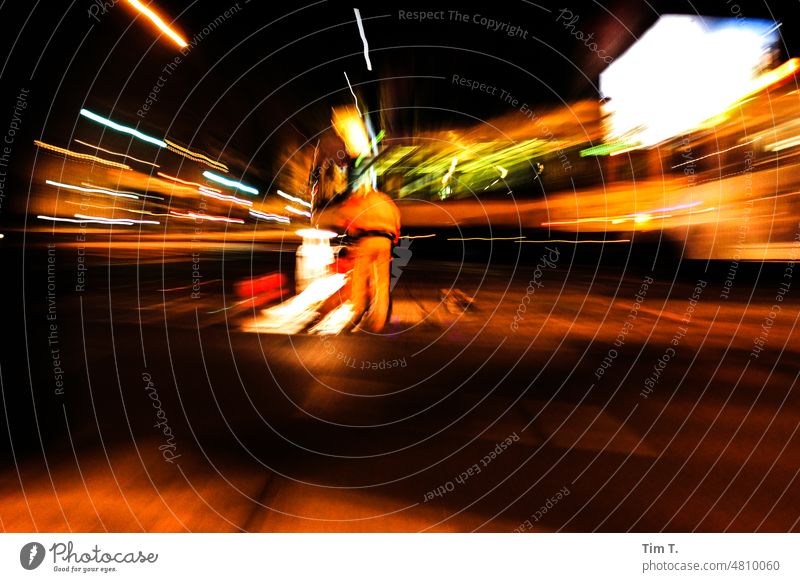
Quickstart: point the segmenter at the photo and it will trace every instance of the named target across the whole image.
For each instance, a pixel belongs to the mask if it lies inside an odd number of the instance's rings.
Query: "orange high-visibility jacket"
[[[392,199],[383,193],[370,189],[365,192],[361,191],[355,192],[333,208],[326,209],[319,217],[319,221],[343,230],[349,235],[356,237],[366,233],[385,233],[393,237],[395,244],[399,240],[400,228],[400,212]]]

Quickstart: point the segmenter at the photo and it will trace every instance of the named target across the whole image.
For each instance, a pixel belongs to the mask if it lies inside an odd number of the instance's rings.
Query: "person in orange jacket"
[[[317,226],[331,227],[344,232],[354,243],[354,265],[351,280],[351,295],[350,299],[358,329],[376,333],[383,329],[389,314],[390,286],[390,274],[393,246],[398,242],[400,233],[400,214],[396,205],[390,197],[374,188],[366,179],[356,190],[348,193],[339,193],[335,197],[335,203],[327,205],[314,216]],[[339,173],[340,169],[334,168],[332,172]]]
[[[400,233],[400,211],[390,197],[374,188],[365,175],[368,164],[362,164],[359,173],[355,159],[364,157],[371,149],[365,125],[357,108],[350,106],[333,108],[332,128],[345,148],[335,156],[343,163],[337,165],[331,157],[320,173],[320,190],[319,211],[314,218],[317,225],[321,222],[338,228],[354,241],[355,259],[351,282],[351,301],[357,328],[371,332],[381,332],[389,314],[390,274],[393,245],[398,242]]]
[[[341,210],[344,215],[350,217],[345,228],[346,234],[356,241],[355,263],[353,271],[351,300],[356,317],[370,306],[359,323],[360,328],[372,332],[382,331],[389,315],[390,293],[390,275],[393,245],[398,243],[400,232],[400,212],[391,198],[368,185],[353,193],[344,203]]]

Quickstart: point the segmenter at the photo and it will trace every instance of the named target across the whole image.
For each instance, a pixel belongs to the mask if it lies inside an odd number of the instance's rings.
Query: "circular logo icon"
[[[23,568],[27,570],[33,570],[40,566],[45,557],[45,549],[43,545],[37,542],[30,542],[23,546],[20,552],[20,562]]]

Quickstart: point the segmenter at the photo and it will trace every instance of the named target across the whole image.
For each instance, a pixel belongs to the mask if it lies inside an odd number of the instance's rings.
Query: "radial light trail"
[[[171,210],[169,214],[175,217],[199,220],[204,220],[243,224],[244,220],[240,219],[236,219],[218,216],[205,215],[191,212],[183,213]]]
[[[74,158],[93,162],[99,164],[126,170],[131,170],[130,166],[120,163],[102,159],[96,156],[74,152],[70,150],[42,142],[38,140],[34,140],[34,144],[38,147]]]
[[[225,164],[216,161],[200,153],[192,151],[170,140],[165,139],[168,149],[175,152],[188,157],[196,161],[209,165],[214,168],[227,173],[229,169]]]
[[[292,196],[280,190],[277,190],[277,194],[289,200],[310,208],[313,206],[310,203],[297,197]]]
[[[646,220],[652,219],[667,218],[667,216],[651,216],[655,214],[670,212],[687,209],[703,204],[703,200],[690,203],[650,210],[643,211],[638,213],[600,217],[593,217],[577,219],[545,222],[541,223],[542,226],[556,226],[577,224],[595,222],[610,222],[613,224],[618,224],[627,220],[642,221],[642,217],[650,217]]]
[[[103,220],[115,224],[135,223],[138,224],[160,224],[160,222],[152,220],[126,219],[118,219],[99,217],[87,215],[76,213],[74,217],[90,220]]]
[[[153,24],[173,40],[177,44],[182,48],[188,46],[188,43],[181,37],[162,20],[160,16],[144,5],[138,0],[127,0],[131,5],[153,22]]]
[[[96,114],[86,109],[81,109],[80,114],[94,121],[117,131],[131,135],[149,143],[156,145],[159,147],[167,147],[167,143],[163,141],[140,132],[137,130],[117,123]]]
[[[274,221],[284,223],[290,223],[290,218],[282,216],[268,213],[266,213],[251,209],[249,212],[252,216],[258,219]]]
[[[254,202],[247,200],[241,199],[236,197],[217,193],[212,191],[207,191],[202,187],[198,190],[202,195],[213,198],[219,200],[229,202],[240,205],[245,206],[252,206]]]
[[[157,168],[161,167],[157,164],[153,163],[142,160],[129,155],[105,149],[99,146],[95,145],[76,139],[74,139],[75,142],[97,150],[105,152],[109,154],[117,156],[134,160],[138,162],[152,166]]]
[[[133,191],[111,190],[89,182],[81,182],[81,186],[88,188],[92,188],[97,189],[104,192],[113,192],[123,194],[127,194],[137,196],[138,198],[151,199],[162,201],[165,199],[160,196],[153,195],[147,194],[143,194]]]
[[[311,218],[311,213],[297,209],[291,206],[287,205],[283,206],[286,210],[298,215],[305,216],[309,218]]]
[[[87,188],[69,184],[49,180],[45,180],[46,184],[62,188],[84,192],[89,193],[98,193],[133,199],[140,199],[140,197],[136,195],[108,190],[97,188]]]
[[[209,171],[204,171],[203,176],[210,180],[232,188],[234,188],[253,195],[257,195],[259,194],[258,190],[254,188],[233,180],[220,176]]]
[[[364,117],[363,116],[358,106],[357,98],[355,94],[346,71],[345,70],[344,75],[346,80],[350,91],[354,99],[356,109],[360,117]]]
[[[136,224],[132,221],[116,222],[105,219],[78,219],[72,218],[54,217],[43,215],[37,215],[38,219],[47,220],[55,222],[66,222],[80,224],[88,223],[110,225],[131,225]]]
[[[574,244],[597,243],[601,244],[614,243],[624,243],[631,242],[630,239],[608,240],[577,240],[555,239],[549,240],[519,240],[514,242],[521,243],[561,243]]]
[[[157,172],[157,176],[180,183],[189,186],[194,186],[199,188],[203,188],[217,193],[221,193],[222,191],[205,185],[194,182],[188,181],[183,180],[174,176],[168,175],[161,172]]]
[[[369,49],[368,42],[366,38],[361,17],[360,12],[358,8],[354,8],[354,12],[357,20],[357,24],[359,31],[360,36],[363,44],[363,48],[364,56],[368,70],[372,72],[372,67],[371,62],[369,56]]]
[[[525,238],[522,236],[518,236],[514,237],[484,237],[452,238],[446,239],[449,241],[494,241],[515,240],[519,240]]]

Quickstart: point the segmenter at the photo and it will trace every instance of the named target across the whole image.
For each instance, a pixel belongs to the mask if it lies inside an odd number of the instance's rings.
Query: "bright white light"
[[[179,47],[183,48],[188,46],[188,43],[166,24],[161,17],[148,7],[143,5],[139,0],[128,0],[129,3],[147,17],[158,28],[172,39]]]
[[[100,116],[86,109],[81,109],[80,114],[94,121],[117,131],[128,134],[163,148],[167,146],[166,142],[142,133],[135,129],[122,125]]]
[[[355,103],[355,107],[360,117],[362,115],[360,109],[358,105],[358,101],[353,89],[346,71],[345,70],[344,75],[347,83],[352,96],[353,96]]]
[[[611,98],[604,106],[605,112],[610,114],[607,140],[652,145],[689,129],[717,114],[752,90],[753,84],[764,64],[770,48],[778,40],[773,21],[703,18],[685,15],[664,15],[642,37],[600,75],[601,96]]]
[[[297,197],[292,196],[280,190],[276,190],[278,195],[296,203],[300,204],[309,208],[313,207],[310,203]]]
[[[260,220],[265,220],[284,223],[290,223],[290,218],[282,216],[268,213],[266,213],[251,209],[249,212],[252,216]]]
[[[77,213],[73,215],[78,218],[89,220],[100,220],[105,221],[109,223],[116,224],[128,224],[132,223],[139,224],[160,224],[160,222],[152,220],[122,219],[118,219],[99,217],[89,215],[79,214]]]
[[[772,151],[777,152],[794,147],[800,144],[800,136],[795,136],[795,137],[784,139],[769,145],[764,148],[768,151]]]
[[[192,212],[184,213],[170,210],[170,216],[179,218],[183,218],[197,221],[198,220],[202,221],[206,220],[214,222],[223,222],[239,224],[243,224],[245,222],[241,219],[237,219],[220,216],[214,216]]]
[[[204,171],[203,176],[212,181],[255,195],[259,194],[258,190],[254,188],[233,180],[220,176],[209,171]]]
[[[89,193],[99,193],[119,197],[123,197],[133,199],[138,199],[140,197],[132,194],[98,188],[87,188],[64,183],[62,183],[50,180],[45,180],[46,184],[62,188],[84,192]]]
[[[357,24],[359,31],[360,36],[363,44],[363,48],[364,56],[368,70],[372,72],[372,67],[371,62],[369,56],[369,48],[364,29],[359,9],[354,8],[354,12],[357,20]]]
[[[330,239],[338,236],[336,232],[331,231],[327,230],[315,229],[302,229],[297,231],[296,230],[296,234],[304,238],[319,239]]]
[[[252,201],[241,199],[234,196],[230,196],[221,194],[201,186],[197,189],[202,195],[213,198],[219,200],[229,202],[243,206],[247,206],[249,207],[253,205]]]
[[[106,219],[78,219],[70,218],[54,217],[43,215],[38,215],[37,218],[55,222],[64,222],[80,224],[88,223],[110,225],[133,225],[134,221],[118,221]]]
[[[343,331],[353,320],[355,316],[355,311],[354,306],[349,300],[331,311],[316,325],[309,330],[309,333],[320,335],[335,335]]]
[[[311,214],[308,212],[300,210],[288,205],[285,205],[284,208],[288,211],[298,215],[305,216],[309,218],[311,218]]]
[[[129,155],[105,149],[97,145],[94,145],[84,141],[76,139],[74,139],[75,142],[95,149],[113,155],[125,158],[134,160],[138,162],[158,168],[161,167],[157,164],[139,159]]]
[[[262,316],[245,326],[245,330],[253,332],[289,334],[300,332],[317,317],[317,310],[322,303],[343,287],[346,281],[346,274],[334,274],[311,282],[302,292],[277,306],[263,311]]]

